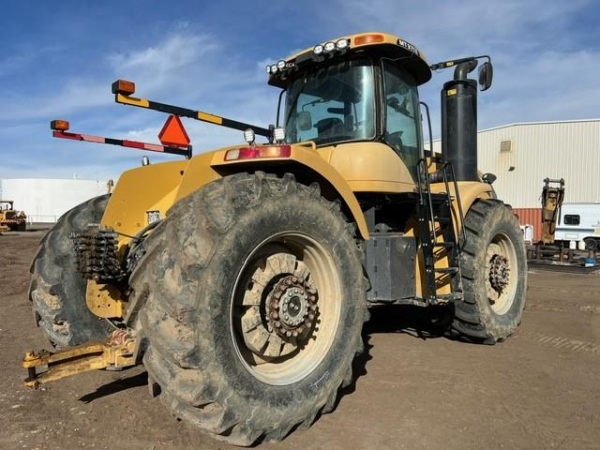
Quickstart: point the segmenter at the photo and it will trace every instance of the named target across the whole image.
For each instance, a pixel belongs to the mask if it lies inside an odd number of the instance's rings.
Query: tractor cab
[[[269,83],[285,89],[285,105],[280,120],[286,132],[286,142],[293,144],[312,141],[318,148],[356,142],[372,142],[386,145],[397,154],[416,180],[416,164],[422,156],[423,147],[417,86],[430,79],[431,72],[427,63],[415,47],[403,40],[389,35],[377,33],[356,35],[321,44],[268,67]]]

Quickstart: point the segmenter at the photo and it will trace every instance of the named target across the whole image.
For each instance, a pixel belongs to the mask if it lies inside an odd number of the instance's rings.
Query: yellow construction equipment
[[[494,345],[516,331],[525,303],[527,272],[525,250],[517,218],[492,190],[493,174],[479,175],[477,168],[477,93],[492,86],[492,66],[489,56],[468,57],[429,65],[418,48],[397,36],[377,32],[349,35],[317,44],[267,67],[269,84],[282,90],[273,126],[256,126],[205,112],[137,97],[135,83],[119,79],[111,87],[117,103],[169,113],[158,144],[94,136],[69,131],[68,121],[52,121],[54,137],[115,145],[181,156],[178,160],[152,165],[145,156],[141,167],[124,172],[111,193],[88,201],[66,213],[46,236],[33,263],[30,294],[37,323],[58,350],[52,354],[28,354],[24,362],[31,385],[91,369],[144,364],[154,393],[162,395],[175,414],[219,438],[238,445],[251,445],[259,439],[282,440],[292,429],[309,427],[320,414],[333,410],[340,389],[352,382],[352,361],[365,348],[360,335],[370,307],[392,304],[442,308],[450,317],[446,332],[462,339]],[[442,154],[425,150],[422,117],[430,124],[428,108],[419,100],[418,87],[448,67],[455,72],[442,88]],[[245,142],[195,156],[181,118],[190,118],[239,130]],[[114,345],[114,329],[128,338]],[[478,66],[477,80],[470,77]]]

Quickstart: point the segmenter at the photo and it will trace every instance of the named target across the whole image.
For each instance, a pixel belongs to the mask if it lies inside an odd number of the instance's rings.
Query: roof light
[[[324,47],[323,45],[319,44],[314,47],[313,52],[315,55],[319,55],[323,53]]]
[[[325,53],[329,53],[335,50],[335,43],[333,42],[328,42],[324,44],[324,51]]]
[[[360,45],[364,45],[376,43],[384,42],[384,36],[381,34],[364,34],[366,35],[361,35],[354,38],[354,45],[358,46]]]
[[[131,95],[135,93],[135,83],[130,81],[124,80],[116,80],[112,85],[112,94],[121,94],[127,96]]]
[[[246,142],[250,145],[254,144],[255,140],[255,133],[253,129],[249,128],[244,131],[244,138]]]
[[[230,161],[250,159],[271,158],[288,158],[291,154],[291,146],[287,145],[269,145],[265,146],[244,147],[230,150],[225,153],[225,161]]]
[[[52,120],[50,126],[52,130],[62,131],[66,131],[68,130],[70,125],[68,121],[62,120]]]
[[[277,68],[281,71],[283,71],[284,70],[286,66],[286,62],[283,60],[281,60],[277,62]]]
[[[341,39],[336,42],[336,47],[338,50],[342,50],[348,47],[348,40],[346,39]]]
[[[271,74],[271,67],[272,66],[268,65],[266,67],[266,72],[267,74]]]
[[[276,127],[273,132],[273,135],[276,142],[283,142],[285,139],[285,129],[282,127]]]
[[[278,68],[276,64],[274,64],[270,66],[271,74],[276,74],[278,72]]]

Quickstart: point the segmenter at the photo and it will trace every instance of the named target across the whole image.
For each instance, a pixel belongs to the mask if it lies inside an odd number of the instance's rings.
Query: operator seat
[[[318,136],[318,140],[324,140],[331,139],[337,137],[342,138],[347,135],[346,128],[343,121],[339,118],[332,117],[334,118],[326,118],[319,121],[315,124],[315,128],[317,128]]]

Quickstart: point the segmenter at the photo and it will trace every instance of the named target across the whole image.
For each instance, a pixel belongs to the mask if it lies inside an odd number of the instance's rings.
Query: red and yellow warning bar
[[[148,143],[124,139],[118,139],[89,135],[85,134],[68,132],[69,126],[69,122],[62,120],[56,120],[51,122],[51,128],[53,131],[53,137],[65,139],[105,144],[115,145],[143,150],[183,156],[189,159],[192,154],[192,146],[181,147]]]

